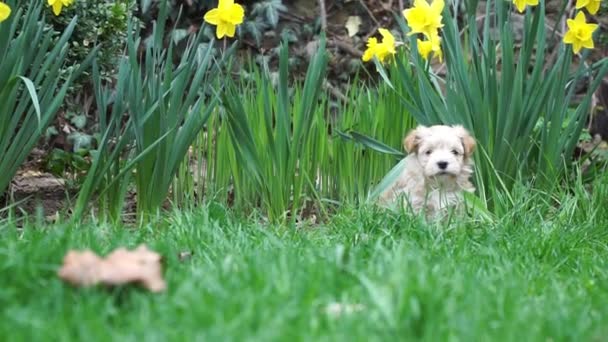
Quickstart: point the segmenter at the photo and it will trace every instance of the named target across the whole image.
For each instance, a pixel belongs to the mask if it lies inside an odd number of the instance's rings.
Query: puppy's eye
[[[427,155],[430,155],[432,152],[432,150],[428,150],[424,153]]]
[[[459,151],[455,150],[453,150],[451,151],[453,155],[458,156],[460,154]]]

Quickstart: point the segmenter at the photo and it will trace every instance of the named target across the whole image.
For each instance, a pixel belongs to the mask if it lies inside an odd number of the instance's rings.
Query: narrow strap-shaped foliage
[[[427,66],[417,53],[409,54],[409,64],[396,57],[397,68],[386,68],[377,62],[379,74],[389,87],[400,94],[405,109],[409,111],[419,124],[463,124],[476,137],[481,153],[476,153],[476,169],[475,182],[483,198],[489,201],[499,197],[497,191],[509,191],[517,179],[534,180],[539,187],[552,187],[562,179],[571,161],[570,157],[589,113],[590,99],[607,72],[604,60],[589,67],[584,62],[589,51],[584,52],[576,70],[571,71],[572,50],[560,42],[556,44],[554,33],[550,32],[545,18],[545,3],[541,0],[538,6],[527,8],[523,22],[523,38],[520,45],[516,48],[512,22],[512,8],[508,1],[487,1],[482,25],[478,25],[476,0],[464,1],[466,15],[464,40],[457,20],[450,6],[446,6],[443,15],[442,44],[446,65],[445,90],[439,89],[428,72]],[[576,85],[588,78],[593,79],[580,103],[573,102]],[[548,48],[556,49],[554,62],[545,63]],[[411,51],[416,51],[414,35],[410,40]]]
[[[13,8],[18,8],[9,18],[0,25],[0,103],[0,156],[0,197],[4,193],[10,181],[57,113],[74,78],[90,65],[91,58],[84,59],[79,68],[67,76],[60,85],[60,75],[67,53],[68,41],[76,25],[77,18],[73,18],[56,41],[51,30],[43,30],[44,24],[42,12],[43,3],[33,4],[23,9],[16,7],[17,2],[10,1],[6,3]],[[98,50],[92,49],[91,56]]]

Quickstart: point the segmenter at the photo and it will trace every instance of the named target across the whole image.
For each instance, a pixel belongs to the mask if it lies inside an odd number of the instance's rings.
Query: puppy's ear
[[[417,128],[411,131],[410,132],[405,138],[403,142],[403,144],[404,148],[407,153],[411,153],[416,152],[419,144],[421,140],[421,131],[426,127],[422,126],[418,126]]]
[[[474,151],[476,147],[476,142],[474,138],[472,136],[463,126],[459,125],[453,127],[456,131],[462,142],[464,147],[464,152],[466,157],[470,157]]]

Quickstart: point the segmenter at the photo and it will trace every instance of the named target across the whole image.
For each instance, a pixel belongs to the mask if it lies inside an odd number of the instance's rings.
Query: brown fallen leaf
[[[130,251],[124,248],[116,249],[105,258],[101,258],[90,250],[80,251],[69,251],[64,258],[63,266],[59,269],[58,274],[61,279],[75,286],[90,286],[98,284],[113,285],[122,285],[130,283],[136,283],[153,292],[163,291],[166,287],[162,274],[161,256],[150,250],[144,245],[140,245],[136,250]]]

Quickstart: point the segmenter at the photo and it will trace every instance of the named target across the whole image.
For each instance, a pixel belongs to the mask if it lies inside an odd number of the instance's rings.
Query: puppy
[[[476,142],[466,129],[459,125],[455,126],[436,125],[428,127],[424,126],[419,126],[405,137],[403,145],[408,155],[405,159],[406,164],[404,170],[396,182],[388,189],[380,195],[380,202],[384,204],[391,204],[403,196],[415,212],[422,212],[428,216],[434,216],[451,207],[460,207],[463,191],[472,192],[476,190],[469,180],[473,172],[472,154],[475,150]]]

